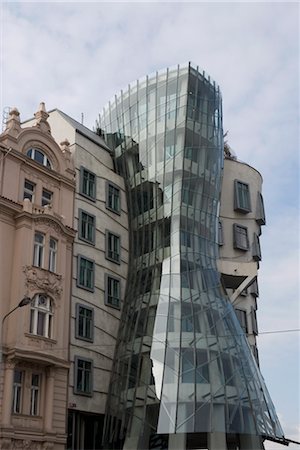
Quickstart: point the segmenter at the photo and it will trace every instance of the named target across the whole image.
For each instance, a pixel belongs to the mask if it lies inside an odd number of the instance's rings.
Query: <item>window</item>
[[[50,237],[49,246],[49,271],[54,272],[56,271],[56,267],[57,251],[57,242],[54,238]]]
[[[255,278],[253,282],[250,286],[250,294],[254,297],[258,297],[259,295],[258,285],[257,278]]]
[[[234,240],[233,238],[234,244],[234,248],[242,250],[248,250],[249,248],[248,231],[246,227],[236,224],[234,224],[233,226]]]
[[[77,338],[89,341],[93,341],[93,327],[94,313],[93,309],[79,304],[76,304],[76,338]]]
[[[261,259],[261,251],[259,237],[255,232],[253,236],[252,253],[253,259],[256,261],[260,261]]]
[[[96,200],[96,175],[83,167],[81,167],[80,170],[80,194],[81,194],[87,197],[92,200]]]
[[[253,334],[258,335],[257,319],[256,315],[256,311],[252,306],[251,309],[251,314],[252,330]]]
[[[39,400],[40,382],[40,375],[38,374],[32,374],[31,377],[31,381],[30,402],[30,415],[34,416],[38,415]]]
[[[87,395],[92,396],[92,360],[75,357],[75,374],[74,393],[76,394]]]
[[[251,211],[250,195],[249,186],[248,184],[237,180],[235,180],[234,183],[235,190],[234,191],[234,208],[235,210],[243,213],[247,213]]]
[[[30,333],[35,335],[42,336],[46,338],[50,338],[52,333],[52,318],[53,314],[52,307],[52,302],[50,298],[44,294],[37,294],[34,298],[31,303],[30,322]]]
[[[35,184],[30,181],[29,181],[25,179],[24,185],[24,189],[23,198],[24,199],[28,198],[31,202],[34,202],[34,198]]]
[[[22,394],[23,378],[24,374],[21,370],[15,369],[14,372],[13,396],[12,405],[12,413],[17,414],[21,413],[22,403]]]
[[[197,349],[195,353],[194,350],[190,349],[184,348],[181,354],[181,369],[182,383],[209,383],[209,376],[206,351],[199,350]]]
[[[77,286],[93,291],[94,289],[94,261],[92,260],[87,259],[79,255],[78,258],[78,265]]]
[[[190,247],[191,247],[191,242],[192,238],[191,237],[191,233],[185,230],[181,230],[180,234],[181,236],[181,246]]]
[[[106,188],[107,190],[106,207],[111,210],[117,213],[120,213],[121,208],[120,207],[120,189],[111,183],[107,183]]]
[[[256,217],[256,222],[260,225],[265,225],[266,223],[265,213],[263,197],[261,193],[259,191],[258,194],[257,198]]]
[[[50,205],[52,202],[53,193],[52,192],[47,190],[43,188],[42,193],[42,198],[41,205],[43,206]]]
[[[223,224],[221,220],[219,220],[218,223],[218,245],[221,246],[224,244],[224,239],[223,228]]]
[[[114,262],[119,263],[120,263],[120,236],[114,234],[108,231],[106,231],[106,258]]]
[[[51,169],[52,167],[51,163],[47,156],[39,149],[35,148],[31,148],[27,151],[26,155],[30,158],[34,160],[40,164],[47,167],[47,168]]]
[[[90,214],[83,210],[79,209],[79,238],[92,244],[95,244],[95,232],[96,220],[95,216]]]
[[[105,294],[106,304],[107,304],[114,307],[119,309],[120,307],[120,279],[110,276],[107,275],[106,278],[106,296]]]
[[[246,311],[238,309],[235,309],[236,315],[240,323],[242,329],[246,334],[248,331],[247,322],[247,318]]]
[[[39,267],[43,267],[44,252],[45,238],[44,234],[43,234],[39,232],[35,232],[34,241],[34,250],[33,261],[33,265]]]

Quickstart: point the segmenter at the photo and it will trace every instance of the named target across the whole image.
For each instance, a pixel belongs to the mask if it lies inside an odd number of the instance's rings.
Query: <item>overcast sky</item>
[[[286,437],[300,441],[299,400],[299,332],[268,333],[274,331],[299,329],[299,72],[299,4],[283,2],[246,3],[160,2],[122,2],[116,3],[44,2],[1,2],[1,57],[0,108],[18,106],[22,120],[32,117],[40,101],[45,101],[47,109],[59,108],[80,122],[82,113],[85,126],[93,127],[99,112],[108,101],[131,81],[161,68],[191,61],[206,71],[221,87],[223,98],[224,131],[229,130],[229,143],[240,159],[257,168],[264,178],[263,190],[267,216],[267,226],[263,228],[261,241],[263,256],[259,277],[258,321],[261,333],[258,339],[262,372],[284,429]],[[268,442],[265,449],[272,450],[284,447]],[[289,449],[300,449],[293,445]]]

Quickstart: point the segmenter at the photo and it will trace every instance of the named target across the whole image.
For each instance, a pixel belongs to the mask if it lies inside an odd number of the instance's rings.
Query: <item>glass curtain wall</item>
[[[272,403],[233,308],[222,287],[216,265],[217,256],[218,212],[222,169],[223,145],[221,94],[218,86],[203,72],[189,64],[162,71],[138,81],[116,97],[104,110],[97,125],[104,131],[107,142],[114,150],[117,170],[125,178],[130,226],[130,258],[127,284],[111,381],[105,428],[105,448],[172,449],[171,436],[181,434],[185,436],[181,449],[192,447],[191,438],[198,435],[198,447],[207,445],[207,434],[215,431],[227,434],[244,433],[283,439],[283,434]]]

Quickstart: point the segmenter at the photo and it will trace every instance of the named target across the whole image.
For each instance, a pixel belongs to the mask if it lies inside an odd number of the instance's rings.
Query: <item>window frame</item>
[[[86,256],[80,254],[78,255],[77,256],[77,278],[76,283],[77,287],[84,289],[91,292],[94,292],[95,276],[95,261],[92,259],[86,257]],[[81,261],[84,260],[92,263],[92,280],[91,287],[85,285],[80,283],[80,277]]]
[[[52,205],[53,201],[53,192],[43,187],[42,189],[41,206],[44,207],[50,205]],[[44,193],[50,194],[50,199],[44,197]]]
[[[78,339],[90,342],[94,342],[94,308],[92,308],[80,303],[76,303],[76,308],[75,329],[75,338]],[[80,308],[84,308],[86,310],[91,312],[90,327],[90,337],[81,335],[80,332]],[[86,324],[87,318],[85,318],[84,323],[84,327],[86,331]]]
[[[80,166],[80,175],[79,190],[79,194],[90,200],[94,202],[96,202],[97,192],[97,178],[96,174],[83,166]],[[92,195],[89,194],[84,192],[83,185],[84,187],[84,173],[85,171],[88,175],[92,175],[94,178],[94,186],[93,191],[94,191]]]
[[[234,210],[242,213],[246,214],[252,211],[251,206],[251,200],[249,184],[240,180],[235,179],[234,182]],[[246,195],[247,199],[246,204],[242,204],[239,194],[241,192],[242,195]]]
[[[56,273],[57,265],[57,260],[58,244],[58,240],[50,236],[49,241],[49,251],[48,266],[48,270],[51,272]],[[54,242],[55,242],[55,248],[51,247],[51,241]]]
[[[30,416],[38,416],[39,414],[40,404],[40,400],[41,380],[41,374],[32,372],[31,375],[30,396],[30,410],[29,412]],[[34,375],[38,377],[38,383],[37,385],[33,384],[33,379]]]
[[[257,196],[256,215],[255,219],[258,224],[258,225],[263,226],[261,225],[266,225],[266,219],[264,203],[262,192],[258,191]]]
[[[53,169],[53,166],[51,161],[47,155],[42,149],[35,147],[29,147],[26,151],[26,156],[32,160],[45,167],[51,170]],[[43,161],[42,163],[35,158],[35,155],[36,151],[43,155]],[[30,155],[28,154],[31,150],[31,154]]]
[[[105,305],[112,307],[112,308],[120,310],[121,308],[121,280],[120,278],[107,273],[105,275]],[[118,305],[114,304],[109,301],[109,291],[110,281],[113,281],[118,283]]]
[[[107,259],[117,264],[121,264],[121,236],[108,230],[105,230],[105,255],[106,259]],[[118,239],[118,252],[109,248],[109,246],[110,236],[111,236]],[[112,256],[110,256],[110,253],[115,253],[119,257],[115,258]]]
[[[248,251],[250,247],[249,248],[249,243],[248,228],[242,225],[235,223],[233,225],[233,244],[234,248],[240,250],[244,251]],[[246,245],[242,245],[241,241],[242,240],[238,237],[243,234],[238,230],[244,230],[245,232]]]
[[[238,320],[244,333],[247,334],[249,329],[248,325],[247,312],[246,310],[238,308],[234,308]]]
[[[218,221],[218,230],[217,241],[219,246],[223,246],[224,244],[224,233],[223,222],[220,218]]]
[[[25,178],[24,180],[23,195],[23,200],[28,199],[29,199],[31,203],[34,203],[34,199],[35,195],[36,184],[30,180],[29,180]],[[26,183],[30,184],[33,188],[33,190],[31,191],[27,188],[26,187]],[[29,196],[25,196],[25,194],[31,195]]]
[[[53,308],[53,300],[47,295],[43,293],[37,293],[33,298],[31,302],[30,312],[29,333],[34,336],[41,337],[47,339],[52,339],[53,329],[53,315],[54,317]],[[47,299],[47,306],[45,307],[39,305],[39,298],[42,296]],[[39,325],[40,327],[39,321],[40,313],[43,317],[42,322],[43,332],[41,335],[39,332]]]
[[[252,256],[255,261],[261,261],[262,258],[261,251],[259,236],[254,232],[253,235],[252,252]]]
[[[93,395],[93,361],[92,359],[86,358],[79,356],[75,356],[74,363],[74,383],[73,390],[74,394],[79,395],[90,397],[94,396]],[[78,364],[80,361],[91,364],[90,365],[90,372],[89,370],[90,376],[90,384],[89,389],[88,391],[84,390],[79,390],[78,387]]]
[[[80,208],[78,210],[78,238],[83,241],[93,245],[95,245],[96,225],[96,216]],[[92,235],[92,239],[91,240],[84,236],[82,234],[83,214],[93,219]],[[86,220],[86,224],[85,228],[88,227],[88,223]]]
[[[44,267],[45,247],[45,234],[37,230],[35,230],[34,235],[34,240],[33,259],[33,266],[37,267],[42,268]],[[43,237],[43,242],[41,243],[36,241],[36,236],[39,235]]]
[[[121,214],[121,189],[115,184],[113,182],[107,181],[106,184],[106,208],[111,211],[119,215]],[[110,204],[110,188],[111,188],[118,192],[118,204],[117,208],[115,207],[114,207],[116,195],[113,196],[112,207]]]
[[[14,371],[13,387],[12,400],[12,414],[22,414],[24,386],[24,370],[18,369],[20,368],[15,368]],[[19,382],[15,381],[15,377],[17,371],[21,374],[21,381]],[[18,402],[18,406],[17,408],[17,404]]]

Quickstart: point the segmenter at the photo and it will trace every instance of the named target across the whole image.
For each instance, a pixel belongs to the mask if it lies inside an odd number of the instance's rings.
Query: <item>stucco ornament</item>
[[[53,295],[60,298],[62,291],[62,276],[36,267],[30,266],[25,266],[23,270],[26,277],[25,284],[28,291],[34,291],[39,289],[45,292]]]

